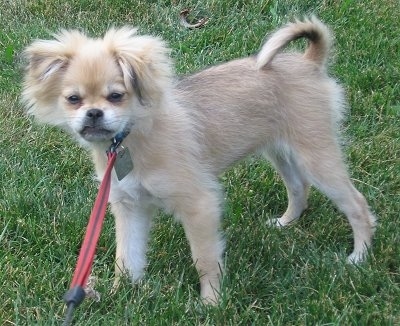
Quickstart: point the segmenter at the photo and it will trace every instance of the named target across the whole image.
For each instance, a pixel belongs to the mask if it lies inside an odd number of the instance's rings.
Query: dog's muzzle
[[[106,128],[104,124],[104,112],[99,109],[89,109],[86,114],[82,128],[79,133],[85,140],[94,142],[107,140],[113,137],[115,132]]]

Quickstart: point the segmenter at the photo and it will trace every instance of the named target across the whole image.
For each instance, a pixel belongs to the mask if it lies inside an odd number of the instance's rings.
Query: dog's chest
[[[112,177],[110,194],[109,199],[110,204],[122,201],[127,201],[132,203],[139,202],[143,205],[144,204],[155,206],[161,208],[163,205],[161,200],[153,196],[143,185],[141,181],[134,173],[130,173],[121,180],[119,180],[114,170]]]
[[[111,184],[111,188],[110,192],[109,201],[111,203],[129,199],[131,201],[139,201],[145,192],[145,190],[138,179],[133,173],[127,174],[123,179],[119,180],[117,175],[114,170],[112,174]]]

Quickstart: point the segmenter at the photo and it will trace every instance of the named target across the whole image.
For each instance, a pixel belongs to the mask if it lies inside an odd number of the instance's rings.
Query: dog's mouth
[[[95,142],[103,141],[111,139],[114,136],[115,132],[105,128],[100,127],[86,126],[78,133],[82,136],[81,137],[88,141]]]

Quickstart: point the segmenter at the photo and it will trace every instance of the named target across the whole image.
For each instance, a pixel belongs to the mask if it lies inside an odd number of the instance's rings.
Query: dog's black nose
[[[91,109],[86,112],[86,116],[94,121],[95,121],[99,118],[103,117],[104,113],[102,110],[98,109]]]

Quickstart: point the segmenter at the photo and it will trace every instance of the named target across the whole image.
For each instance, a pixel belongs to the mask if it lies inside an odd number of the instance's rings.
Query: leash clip
[[[112,140],[112,143],[107,151],[106,150],[107,154],[112,153],[116,153],[118,148],[121,144],[122,142],[129,133],[129,131],[121,131],[123,132],[119,132]]]

